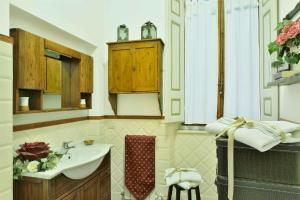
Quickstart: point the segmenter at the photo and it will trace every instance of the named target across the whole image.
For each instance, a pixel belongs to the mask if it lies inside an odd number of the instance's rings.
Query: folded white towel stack
[[[238,141],[248,145],[262,152],[266,151],[277,145],[281,142],[288,143],[293,143],[300,142],[299,132],[300,130],[300,125],[293,123],[285,121],[254,121],[250,124],[253,126],[247,126],[247,123],[236,130],[234,138]],[[231,126],[235,121],[234,119],[224,117],[206,126],[206,131],[207,131],[213,134],[218,134],[223,132],[227,128]],[[282,140],[282,134],[284,134],[284,140]]]
[[[201,176],[196,169],[192,168],[170,168],[165,170],[165,177],[167,186],[170,186],[176,184],[183,188],[187,190],[193,187],[195,187],[202,183],[202,179]]]

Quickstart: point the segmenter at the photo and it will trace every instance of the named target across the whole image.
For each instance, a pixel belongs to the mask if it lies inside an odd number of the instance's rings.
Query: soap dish
[[[92,145],[94,142],[94,140],[84,140],[84,144],[87,145]]]

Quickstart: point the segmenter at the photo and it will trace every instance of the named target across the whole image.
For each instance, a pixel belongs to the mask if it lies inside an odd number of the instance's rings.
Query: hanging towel
[[[144,200],[151,193],[155,186],[155,136],[126,135],[125,140],[125,184],[129,191],[134,196],[136,200]]]

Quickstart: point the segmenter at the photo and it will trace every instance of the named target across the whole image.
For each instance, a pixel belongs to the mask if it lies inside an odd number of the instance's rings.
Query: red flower
[[[292,38],[296,37],[296,34],[297,36],[300,30],[300,28],[299,30],[300,26],[296,23],[293,23],[293,24],[289,29],[287,33],[287,37],[288,39],[292,39]]]
[[[284,33],[282,34],[287,34],[288,33],[290,28],[293,24],[293,23],[287,25],[282,29],[281,34]]]
[[[287,35],[282,33],[281,34],[280,33],[276,39],[276,43],[278,43],[280,45],[286,44],[285,43],[287,40]]]
[[[295,38],[300,32],[300,20],[298,20],[294,22],[287,25],[283,28],[281,32],[276,39],[276,44],[277,42],[280,46],[281,45],[285,44],[287,40]]]
[[[49,144],[47,144],[43,142],[35,142],[31,143],[27,143],[20,145],[20,149],[17,150],[17,152],[23,160],[30,160],[28,161],[38,160],[42,158],[46,158],[50,152],[49,148],[50,150]]]

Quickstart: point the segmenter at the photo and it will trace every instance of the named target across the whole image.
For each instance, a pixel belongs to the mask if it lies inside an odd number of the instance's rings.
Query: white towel
[[[282,132],[284,132],[286,140],[282,142],[291,143],[300,142],[300,137],[295,137],[297,136],[292,133],[296,133],[297,130],[300,130],[300,125],[289,122],[283,121],[254,121],[251,127],[245,125],[239,128],[235,132],[235,140],[250,146],[262,152],[266,151],[279,144],[282,140],[281,136]],[[233,123],[236,121],[233,119],[224,117],[206,126],[206,131],[215,134],[219,134]]]
[[[200,174],[198,173],[196,169],[192,168],[170,168],[165,170],[165,177],[167,186],[174,185],[172,184],[177,184],[186,190],[196,186],[202,183],[202,178]]]

